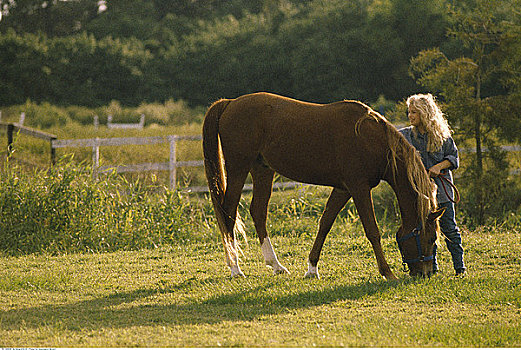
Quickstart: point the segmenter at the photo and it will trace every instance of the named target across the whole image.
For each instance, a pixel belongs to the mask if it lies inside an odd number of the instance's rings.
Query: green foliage
[[[127,105],[137,104],[147,87],[144,72],[152,56],[145,48],[142,42],[134,39],[119,40],[108,37],[97,41],[92,35],[84,34],[65,38],[56,38],[50,41],[47,62],[51,77],[50,82],[52,89],[52,101],[61,104],[74,104],[88,106],[98,106],[111,100],[116,99]]]
[[[97,114],[96,110],[86,107],[72,105],[67,107],[63,108],[64,111],[68,116],[70,120],[82,125],[93,125],[93,116]]]
[[[25,113],[25,118],[24,125],[27,126],[42,129],[47,129],[53,127],[62,127],[73,120],[67,110],[46,102],[39,104],[28,99],[24,104],[11,106],[2,110],[2,121],[19,123],[21,113]]]
[[[518,186],[518,182],[509,176],[509,164],[506,157],[506,153],[499,150],[499,141],[504,138],[515,139],[514,134],[519,134],[520,125],[510,117],[519,103],[515,97],[520,87],[515,73],[503,68],[508,66],[513,71],[519,71],[521,67],[518,57],[519,52],[511,47],[521,29],[521,23],[518,16],[514,16],[515,1],[505,2],[493,0],[484,0],[475,2],[464,2],[452,8],[451,17],[453,24],[450,33],[456,42],[461,43],[463,56],[452,59],[438,48],[423,51],[411,61],[411,73],[420,83],[431,91],[435,91],[442,97],[443,109],[455,131],[456,141],[469,142],[476,150],[473,156],[466,159],[471,161],[463,167],[463,180],[461,184],[464,193],[462,207],[470,223],[483,224],[490,218],[504,215],[505,211],[517,210],[520,203],[518,199],[521,190]]]
[[[45,56],[47,49],[45,39],[40,36],[31,34],[23,35],[17,35],[12,29],[7,32],[0,35],[0,66],[2,66],[2,70],[0,74],[0,90],[4,92],[0,96],[0,105],[8,105],[12,104],[23,103],[26,98],[45,99],[48,97],[48,93],[46,84],[48,80],[48,72],[45,67]]]
[[[394,122],[399,120],[403,118],[396,118],[396,113],[392,113],[397,109],[396,103],[390,100],[386,99],[384,95],[380,95],[377,100],[373,103],[372,102],[371,107],[376,111],[377,111],[387,118],[389,121]]]
[[[136,113],[145,115],[147,119],[147,124],[155,123],[161,125],[180,125],[192,123],[197,123],[202,124],[203,118],[205,112],[204,108],[190,108],[185,101],[181,100],[175,101],[171,99],[162,104],[160,103],[143,103],[135,109]]]
[[[414,87],[414,82],[406,74],[409,57],[403,53],[409,39],[406,33],[397,32],[394,28],[398,22],[398,2],[373,2],[369,5],[356,2],[334,1],[313,1],[303,10],[291,6],[280,8],[276,18],[265,13],[245,16],[239,19],[231,16],[208,24],[185,38],[186,45],[171,48],[165,56],[163,72],[180,85],[171,93],[181,95],[191,103],[206,104],[220,97],[234,97],[244,93],[265,90],[276,92],[311,101],[329,102],[346,98],[375,101],[382,94],[394,99],[401,97]],[[441,19],[434,23],[429,11],[440,12],[444,5],[438,1],[427,7],[418,3],[408,8],[409,12],[414,12],[416,16],[423,16],[426,24],[416,31],[418,36],[430,39],[421,41],[424,48],[439,40]],[[401,28],[407,27],[406,23],[401,23]]]
[[[196,215],[192,215],[185,199],[178,194],[163,188],[159,194],[150,195],[151,188],[138,182],[129,182],[111,173],[97,181],[92,179],[91,173],[70,162],[63,162],[48,171],[38,171],[30,175],[8,162],[0,180],[0,250],[10,254],[24,254],[36,252],[62,253],[80,251],[112,251],[120,249],[136,249],[154,247],[181,241],[198,225],[193,221],[201,218]]]
[[[105,106],[101,106],[94,108],[73,105],[62,107],[45,102],[39,103],[28,100],[23,104],[10,106],[2,109],[2,121],[11,122],[18,122],[22,112],[26,113],[25,125],[42,129],[59,129],[64,127],[68,124],[79,124],[85,126],[92,126],[95,114],[99,119],[99,123],[105,126],[109,114],[113,116],[113,123],[139,123],[141,114],[145,114],[145,125],[155,124],[164,126],[171,125],[183,125],[195,123],[201,123],[205,112],[205,108],[191,108],[182,100],[177,101],[169,100],[164,103],[142,103],[137,107],[126,107],[119,101],[113,100]],[[70,134],[69,138],[75,136]]]
[[[374,101],[381,95],[398,100],[415,89],[415,82],[406,75],[409,58],[419,50],[443,42],[446,23],[445,0],[438,0],[429,2],[396,0],[376,1],[307,1],[269,0],[254,2],[239,0],[222,2],[214,1],[133,1],[105,1],[106,10],[98,12],[92,0],[49,3],[35,0],[4,5],[5,19],[0,22],[0,62],[5,73],[0,74],[0,87],[9,92],[0,96],[0,105],[20,104],[28,98],[38,102],[47,101],[61,105],[78,105],[95,107],[117,99],[124,105],[136,106],[143,102],[185,101],[190,105],[206,105],[221,97],[234,97],[251,92],[266,90],[312,101],[328,102],[345,98]],[[45,28],[38,22],[46,16],[55,20]],[[24,16],[38,19],[35,23],[19,20]],[[69,32],[65,30],[71,21],[75,24]],[[67,18],[60,21],[59,14]]]
[[[119,40],[108,37],[97,41],[92,35],[81,34],[64,38],[48,38],[42,35],[18,34],[11,30],[6,34],[0,35],[0,59],[3,69],[0,79],[0,88],[9,92],[0,96],[0,105],[7,105],[21,103],[28,98],[40,102],[45,101],[62,105],[76,104],[86,106],[98,106],[116,99],[128,105],[136,105],[147,98],[142,98],[149,87],[146,82],[153,85],[154,74],[148,74],[145,79],[145,72],[152,57],[141,42],[134,39]]]
[[[83,25],[96,17],[98,9],[98,0],[53,1],[37,0],[28,0],[6,1],[2,0],[0,3],[0,8],[4,16],[0,25],[0,29],[10,28],[14,29],[18,32],[23,32],[36,33],[40,32],[50,36],[61,36],[72,35],[83,29]]]

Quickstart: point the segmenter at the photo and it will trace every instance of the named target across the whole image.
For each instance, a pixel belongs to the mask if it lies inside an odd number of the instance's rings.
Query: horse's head
[[[437,236],[437,232],[439,227],[438,222],[438,218],[445,212],[445,207],[430,213],[425,221],[425,228],[420,225],[411,232],[406,232],[397,239],[401,254],[405,271],[409,271],[410,276],[418,276],[429,277],[433,272],[433,262],[434,258],[433,251]],[[408,269],[405,268],[407,265]]]

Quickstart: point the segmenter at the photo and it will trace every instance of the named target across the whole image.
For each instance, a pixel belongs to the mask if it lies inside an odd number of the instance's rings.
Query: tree
[[[6,32],[8,28],[14,29],[18,33],[44,33],[50,37],[71,35],[83,31],[86,24],[97,16],[98,12],[98,0],[70,0],[66,1],[52,0],[0,0],[0,9],[4,15],[0,24],[0,31]]]
[[[25,99],[30,98],[40,101],[45,100],[49,95],[49,91],[47,83],[48,79],[48,71],[45,65],[46,61],[47,43],[44,37],[30,34],[22,36],[17,35],[12,29],[5,34],[0,35],[0,78],[0,105],[19,104],[25,102]]]
[[[498,111],[512,113],[515,99],[511,99],[511,89],[506,82],[512,82],[511,77],[505,66],[518,72],[521,68],[518,51],[511,49],[513,38],[518,38],[520,27],[519,20],[512,15],[515,11],[515,1],[486,0],[466,1],[463,6],[451,8],[451,18],[454,24],[448,34],[463,47],[462,57],[450,58],[439,49],[435,49],[423,51],[411,61],[411,72],[422,86],[437,92],[443,97],[445,110],[452,124],[457,126],[457,130],[463,140],[472,139],[475,147],[475,154],[468,172],[463,176],[472,181],[463,181],[469,185],[469,198],[473,206],[467,209],[478,224],[484,224],[487,215],[496,215],[505,209],[504,205],[497,205],[492,202],[496,196],[502,204],[502,198],[506,193],[505,185],[508,180],[508,165],[505,154],[498,146],[498,142],[512,124],[503,123],[498,116]]]

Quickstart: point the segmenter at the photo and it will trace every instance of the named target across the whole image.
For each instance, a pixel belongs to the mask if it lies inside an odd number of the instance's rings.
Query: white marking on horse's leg
[[[231,277],[243,277],[244,275],[239,266],[237,253],[235,253],[235,254],[230,261],[229,265],[231,272]]]
[[[238,265],[234,266],[232,266],[230,267],[231,271],[231,277],[243,277],[245,276]]]
[[[308,262],[308,270],[305,275],[304,278],[319,278],[318,267],[319,266],[312,266],[310,262]]]
[[[261,245],[262,253],[264,257],[265,263],[268,266],[272,266],[274,274],[278,274],[289,273],[289,272],[285,267],[280,264],[277,258],[271,243],[269,237],[266,237]]]
[[[239,277],[244,276],[244,275],[239,266],[239,262],[235,239],[234,242],[225,244],[225,253],[227,265],[228,265],[231,271],[231,277]]]

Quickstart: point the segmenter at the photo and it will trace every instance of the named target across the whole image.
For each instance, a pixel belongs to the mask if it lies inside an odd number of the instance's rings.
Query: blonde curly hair
[[[420,118],[420,122],[424,127],[428,135],[428,139],[427,152],[435,152],[440,150],[443,144],[443,142],[451,136],[452,132],[444,115],[437,104],[433,95],[429,93],[430,94],[416,94],[409,97],[406,102],[408,108],[413,107],[419,111]],[[413,126],[413,132],[416,137],[417,135],[417,128]]]

